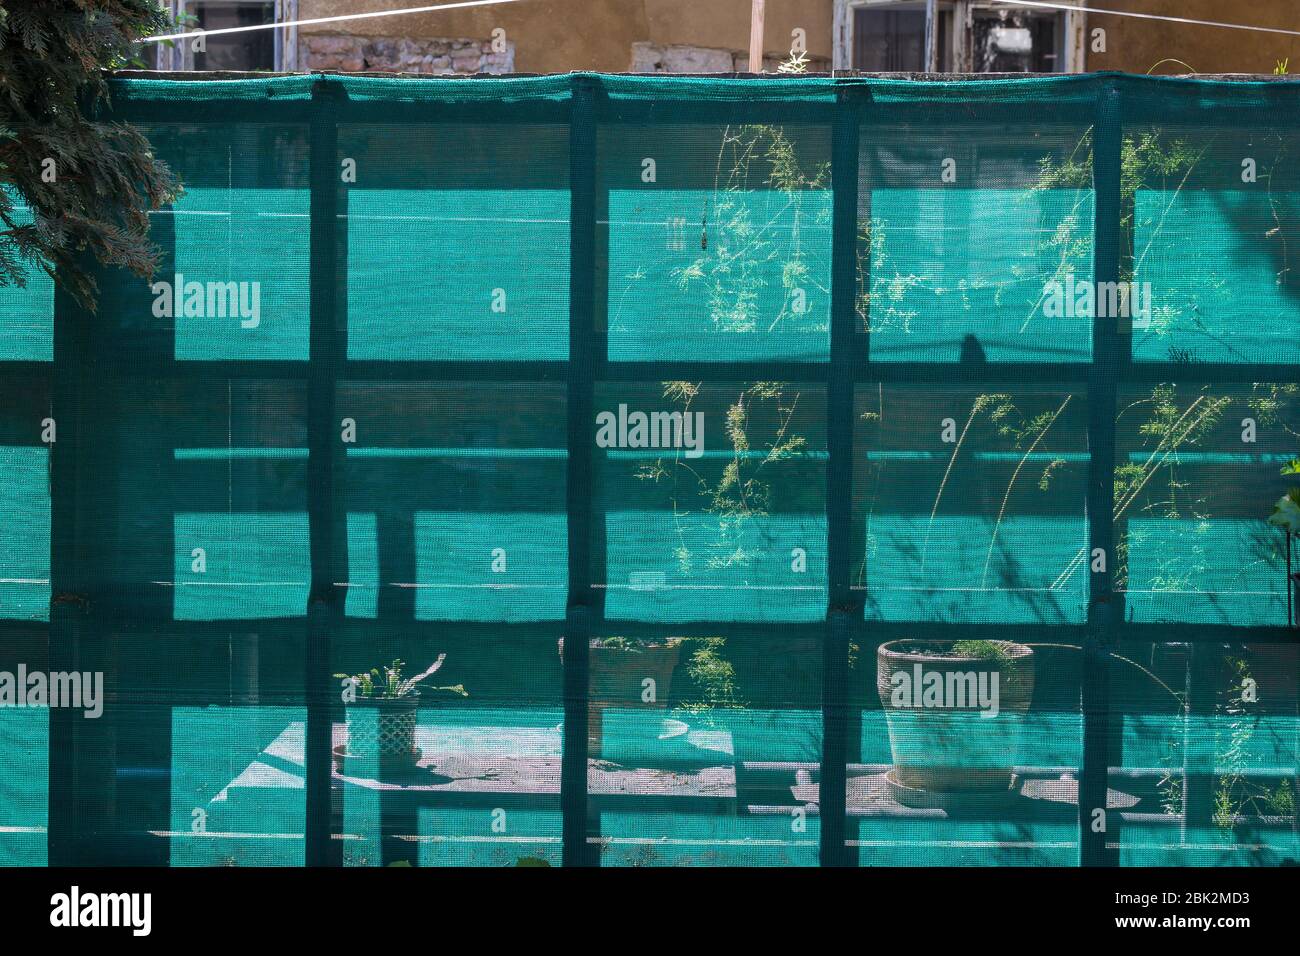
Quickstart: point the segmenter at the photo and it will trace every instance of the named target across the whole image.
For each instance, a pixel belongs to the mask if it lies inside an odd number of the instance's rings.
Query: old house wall
[[[564,72],[575,70],[658,72],[728,72],[747,68],[751,0],[527,0],[517,3],[301,27],[298,32],[298,69],[399,70],[418,72]],[[1086,27],[1106,30],[1105,52],[1086,52],[1087,69],[1145,73],[1166,57],[1181,60],[1197,72],[1271,72],[1278,60],[1290,58],[1300,73],[1300,37],[1091,14]],[[835,0],[766,0],[765,67],[772,70],[788,54],[794,29],[805,30],[810,70],[830,68]],[[1231,21],[1284,29],[1300,29],[1300,9],[1295,0],[1252,0],[1250,4],[1220,0],[1078,0],[1098,9],[1132,10],[1185,18]],[[299,0],[299,17],[310,18],[392,9],[398,0]],[[1166,63],[1156,68],[1157,73],[1187,72],[1181,65]],[[504,29],[504,40],[492,47],[493,29]],[[400,0],[417,6],[422,0]]]

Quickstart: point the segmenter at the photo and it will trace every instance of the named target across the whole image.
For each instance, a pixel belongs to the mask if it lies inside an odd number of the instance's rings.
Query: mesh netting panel
[[[882,385],[859,393],[859,415],[865,448],[859,469],[863,481],[858,501],[863,539],[855,564],[855,585],[864,590],[867,617],[887,621],[1018,623],[1082,623],[1088,602],[1086,495],[1086,399],[1076,388],[1019,386],[1009,390]]]
[[[47,369],[32,373],[8,375],[0,385],[0,513],[6,516],[0,527],[0,619],[39,621],[49,620],[51,537],[50,446],[42,440],[49,437],[50,388]]]
[[[413,126],[346,126],[339,133],[340,164],[356,163],[356,183],[340,183],[340,234],[346,246],[346,324],[349,357],[359,359],[565,359],[568,346],[569,233],[568,130],[566,126],[436,124]],[[517,254],[484,256],[484,249],[515,250]]]
[[[0,780],[0,866],[41,866],[48,862],[48,815],[50,791],[50,710],[42,707],[16,707],[12,705],[0,710],[0,765],[5,771]],[[0,668],[17,679],[23,668],[41,672],[48,669],[48,634],[42,626],[5,626],[3,647],[0,651]],[[48,616],[48,599],[41,616]]]
[[[605,609],[610,618],[646,621],[811,621],[824,617],[826,598],[825,438],[820,413],[825,403],[824,387],[782,383],[692,385],[691,383],[601,385],[596,403],[609,425],[610,446],[598,464],[597,493],[605,531],[598,541],[605,554]],[[639,415],[646,418],[655,447],[617,447],[620,425],[632,445]]]
[[[1118,862],[1128,866],[1268,866],[1295,859],[1297,848],[1294,826],[1296,790],[1296,647],[1236,642],[1208,647],[1154,642],[1123,642],[1109,659],[1108,672],[1112,709],[1110,777],[1119,784],[1115,830],[1109,838],[1117,844]]]
[[[1078,866],[1083,856],[1077,811],[1085,729],[1081,703],[1083,648],[1068,632],[1014,646],[1027,654],[1016,666],[1007,658],[998,659],[993,645],[956,646],[965,659],[951,666],[933,656],[937,648],[920,640],[871,641],[850,647],[849,696],[853,711],[847,791],[848,837],[858,866]],[[931,673],[943,673],[944,680],[932,699],[925,683]]]
[[[110,347],[126,358],[166,350],[178,361],[304,359],[308,358],[309,311],[308,266],[309,206],[306,130],[300,126],[242,123],[209,125],[171,124],[142,126],[161,158],[175,170],[185,190],[171,205],[151,213],[154,239],[164,255],[153,284],[123,272],[107,276],[99,309],[104,322],[114,324],[117,334],[106,338]]]
[[[600,185],[608,200],[608,222],[600,224],[600,238],[607,241],[609,356],[615,359],[662,359],[682,356],[701,345],[733,359],[826,360],[829,351],[831,194],[828,129],[820,126],[741,124],[728,125],[623,125],[602,127],[598,153]]]
[[[98,571],[106,578],[99,586],[134,590],[138,599],[168,610],[174,620],[225,620],[303,616],[310,582],[306,496],[307,453],[303,428],[304,390],[297,382],[215,381],[209,382],[152,381],[146,389],[137,381],[125,382],[115,397],[115,440],[129,471],[104,490],[101,518],[118,557]],[[139,484],[147,485],[151,494],[142,497],[132,490]]]
[[[567,597],[565,489],[564,390],[553,385],[509,385],[346,382],[339,385],[337,404],[340,415],[356,422],[357,440],[347,446],[341,469],[347,512],[347,615],[352,617],[393,620],[515,622],[563,619]]]
[[[1109,76],[929,82],[854,77],[739,80],[578,75],[490,80],[309,76],[195,82],[116,80],[106,117],[139,124],[185,190],[149,218],[163,259],[152,281],[101,268],[99,310],[91,314],[35,267],[0,300],[0,862],[195,865],[1180,865],[1296,863],[1297,738],[1294,541],[1268,519],[1300,437],[1296,83],[1199,81]]]
[[[1124,387],[1120,392],[1114,513],[1125,545],[1116,574],[1132,620],[1247,625],[1285,622],[1287,614],[1286,578],[1277,572],[1286,562],[1284,537],[1260,521],[1254,500],[1270,500],[1279,469],[1295,455],[1294,429],[1300,415],[1295,384],[1206,385],[1183,382]]]
[[[0,361],[28,360],[33,361],[49,361],[52,356],[52,338],[54,282],[43,270],[27,265],[20,269],[23,285],[7,285],[0,288]],[[32,216],[25,203],[15,199],[12,206],[11,217],[15,227],[31,226]]]

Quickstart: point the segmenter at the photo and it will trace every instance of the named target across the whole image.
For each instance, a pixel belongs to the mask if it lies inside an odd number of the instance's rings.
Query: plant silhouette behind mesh
[[[751,567],[759,555],[755,542],[761,521],[772,513],[782,490],[774,483],[773,469],[781,462],[791,461],[807,450],[807,439],[792,429],[802,395],[784,383],[759,382],[736,386],[735,398],[726,408],[724,431],[731,449],[718,462],[689,460],[680,454],[660,456],[640,466],[635,477],[662,488],[672,511],[678,541],[673,556],[681,576]],[[738,708],[748,706],[747,698],[738,683],[735,668],[727,656],[725,637],[690,638],[687,671],[693,691],[680,704],[704,718],[712,708]],[[701,556],[686,533],[685,524],[698,515],[706,515],[716,522],[716,532],[706,555]],[[701,383],[663,382],[663,395],[679,405],[684,415],[699,398]]]
[[[664,487],[673,513],[679,541],[674,553],[680,574],[690,576],[697,568],[698,556],[688,543],[682,523],[692,514],[710,514],[717,522],[718,534],[704,565],[711,570],[751,565],[756,555],[746,536],[753,522],[771,513],[775,490],[770,477],[773,465],[796,457],[807,448],[807,439],[790,428],[802,396],[784,383],[759,383],[737,386],[736,396],[725,412],[725,432],[731,448],[720,469],[686,459],[681,454],[660,456],[639,467],[636,478]],[[674,401],[687,413],[700,393],[700,383],[663,382],[663,396]],[[753,422],[756,406],[763,408],[766,418],[774,422],[769,433],[755,437]]]
[[[808,194],[829,188],[830,162],[806,162],[782,127],[770,125],[725,126],[717,155],[713,189],[706,195],[700,215],[701,229],[700,254],[688,265],[672,269],[672,277],[682,289],[698,294],[707,304],[710,324],[714,330],[745,333],[774,331],[793,318],[803,315],[799,307],[811,288],[828,295],[829,290],[809,266],[801,232],[810,221],[825,226],[826,209],[806,210]],[[764,316],[759,291],[779,276],[783,298],[775,316]],[[760,192],[751,185],[758,180],[765,188]]]
[[[784,129],[773,125],[747,125],[722,129],[713,188],[704,199],[699,252],[689,264],[672,270],[673,281],[705,302],[710,326],[714,331],[760,335],[777,331],[789,322],[804,319],[808,292],[830,293],[810,266],[802,235],[811,214],[818,226],[826,226],[824,209],[809,213],[805,196],[829,187],[829,162],[806,162]],[[722,430],[730,449],[718,460],[692,461],[679,454],[664,454],[638,467],[636,478],[662,488],[673,515],[677,538],[672,557],[681,576],[752,566],[758,555],[751,533],[773,510],[776,497],[775,466],[807,452],[807,438],[793,429],[802,396],[797,388],[785,382],[753,382],[734,385],[734,398],[726,403]],[[725,638],[694,639],[687,669],[697,696],[682,703],[689,709],[744,706],[745,698],[737,687],[734,667],[725,657]],[[687,415],[700,397],[703,382],[672,381],[662,383],[662,395]],[[701,514],[716,522],[716,535],[703,557],[686,532],[685,524]],[[780,282],[780,302],[773,311],[760,295],[763,287]],[[814,328],[829,330],[826,320],[812,318]]]
[[[807,161],[783,127],[769,125],[726,126],[722,129],[712,189],[702,201],[700,253],[687,265],[672,270],[676,284],[705,300],[713,330],[750,334],[770,333],[800,315],[809,289],[830,294],[809,265],[801,234],[809,214],[804,208],[806,195],[829,188],[829,161]],[[801,395],[786,382],[756,382],[736,386],[736,397],[726,408],[724,427],[731,454],[717,474],[711,473],[706,465],[666,454],[639,468],[637,478],[665,487],[678,525],[678,545],[674,554],[680,573],[689,576],[697,567],[697,557],[681,532],[681,518],[698,511],[712,515],[718,520],[717,545],[706,560],[710,569],[749,565],[755,555],[742,539],[750,521],[771,512],[773,487],[768,477],[773,464],[794,457],[807,448],[806,438],[790,429]],[[687,414],[700,394],[702,383],[673,381],[662,383],[663,395]],[[765,314],[759,290],[778,280],[783,293],[776,311]],[[770,413],[776,423],[773,433],[762,436],[752,434],[756,408]]]
[[[427,670],[414,677],[406,678],[402,677],[405,662],[400,660],[353,675],[341,673],[333,675],[336,679],[353,681],[358,697],[362,699],[400,699],[417,695],[422,690],[443,691],[462,697],[468,697],[463,685],[424,687],[420,686],[440,669],[445,661],[447,654],[441,654]]]
[[[996,496],[999,506],[992,528],[980,576],[981,589],[987,586],[999,535],[1010,506],[1013,493],[1019,488],[1045,495],[1051,491],[1053,480],[1068,463],[1064,457],[1052,456],[1038,469],[1026,473],[1026,466],[1073,399],[1071,395],[1065,395],[1055,407],[1032,413],[1022,410],[1015,397],[1007,392],[979,393],[972,398],[968,412],[958,431],[942,476],[936,488],[924,536],[918,544],[920,557],[919,570],[925,572],[931,550],[934,527],[954,475],[963,467],[970,456],[963,456],[972,428],[984,420],[997,436],[1010,442],[1013,449],[1020,453],[1006,482]],[[866,518],[867,547],[857,569],[856,578],[859,586],[865,585],[867,556],[871,549],[873,515],[869,512]],[[882,422],[884,400],[881,396],[882,409],[861,413],[861,419],[874,424]],[[873,481],[880,481],[885,461],[876,460],[871,463]],[[1075,569],[1073,564],[1058,577],[1057,583],[1063,582]],[[873,493],[868,499],[874,502],[879,496]]]
[[[1247,823],[1246,816],[1272,816],[1293,819],[1296,812],[1296,796],[1290,781],[1283,779],[1273,787],[1249,774],[1250,747],[1261,726],[1262,715],[1247,688],[1257,686],[1248,660],[1242,651],[1228,652],[1224,660],[1231,673],[1230,683],[1217,691],[1213,711],[1213,738],[1210,748],[1215,774],[1211,800],[1211,821],[1220,836],[1236,836]],[[1186,813],[1186,787],[1182,771],[1188,761],[1186,736],[1172,735],[1166,742],[1162,763],[1164,772],[1157,785],[1163,813],[1176,816]],[[1178,701],[1180,714],[1185,722],[1191,719],[1191,710],[1185,695],[1170,691]]]
[[[1158,384],[1120,409],[1119,419],[1142,444],[1141,451],[1116,463],[1113,507],[1116,524],[1115,588],[1174,593],[1199,590],[1207,575],[1223,565],[1223,556],[1215,552],[1211,524],[1224,498],[1218,485],[1191,481],[1186,454],[1209,447],[1235,401],[1244,404],[1257,424],[1291,429],[1300,385],[1254,384],[1246,395],[1208,386]],[[1296,797],[1288,781],[1273,785],[1251,773],[1248,759],[1262,716],[1242,690],[1252,680],[1244,654],[1229,652],[1224,659],[1235,678],[1215,693],[1212,757],[1216,773],[1212,793],[1213,824],[1223,833],[1238,828],[1246,815],[1294,815]],[[1124,138],[1121,159],[1121,227],[1124,243],[1119,280],[1138,279],[1145,260],[1162,237],[1164,218],[1210,146],[1150,131]],[[859,290],[859,316],[873,328],[896,326],[908,331],[921,315],[909,306],[909,293],[924,284],[923,278],[894,269],[888,255],[889,223],[876,218],[859,235],[870,257],[871,287]],[[1018,448],[1034,446],[1061,412],[1024,415],[1011,395],[994,393],[975,396],[938,488],[931,513],[931,527],[956,470],[963,467],[965,438],[975,422],[985,416],[1001,435],[1014,439]],[[1043,158],[1035,189],[1088,189],[1093,182],[1090,131],[1064,161]],[[1081,248],[1091,250],[1091,223],[1084,217],[1066,217],[1039,246],[1040,255],[1048,252],[1058,280]],[[1185,522],[1188,530],[1176,547],[1146,547],[1158,557],[1141,582],[1131,582],[1130,552],[1145,545],[1165,545],[1157,524],[1130,524],[1131,516]],[[1183,812],[1182,739],[1174,739],[1166,759],[1166,774],[1159,787],[1167,813]],[[1167,336],[1186,316],[1167,306],[1153,310],[1151,332]],[[1257,560],[1275,562],[1280,558],[1275,537],[1261,536]],[[1192,276],[1193,292],[1218,290],[1223,280],[1214,274]],[[1038,487],[1045,492],[1063,462],[1053,459],[1038,476]],[[1191,350],[1169,345],[1169,360],[1189,364],[1196,359]],[[1061,574],[1063,578],[1087,563],[1086,547]],[[1276,514],[1293,504],[1300,518],[1300,496],[1280,500]],[[1002,499],[997,525],[1016,481],[1014,473]],[[1137,197],[1146,189],[1154,199],[1138,208]],[[1177,695],[1185,722],[1191,716],[1182,697]],[[880,422],[883,410],[862,416]],[[920,549],[924,563],[929,534]],[[1189,321],[1203,329],[1197,314]]]

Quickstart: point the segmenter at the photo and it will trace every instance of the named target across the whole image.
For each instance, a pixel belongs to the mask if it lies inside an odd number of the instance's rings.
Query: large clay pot
[[[670,692],[672,676],[680,658],[680,643],[676,641],[645,643],[634,647],[606,646],[597,639],[590,642],[589,668],[588,753],[589,757],[600,757],[603,741],[603,715],[607,708],[663,708]],[[645,678],[654,680],[655,700],[648,703],[642,699]],[[563,656],[563,639],[559,650]]]
[[[952,640],[899,640],[880,645],[877,655],[877,688],[888,725],[896,782],[903,787],[933,792],[1006,792],[1011,786],[1024,724],[1034,688],[1033,649],[1013,642],[994,642],[1004,655],[997,658],[955,655]]]

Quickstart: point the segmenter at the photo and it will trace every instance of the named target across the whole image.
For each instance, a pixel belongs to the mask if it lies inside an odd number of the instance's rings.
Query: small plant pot
[[[894,768],[891,782],[902,788],[939,793],[1005,794],[1011,787],[1025,719],[1034,691],[1034,664],[1032,648],[1011,642],[995,642],[1004,656],[995,658],[955,655],[951,640],[899,640],[880,645],[877,655],[877,688],[888,726]]]
[[[409,767],[418,756],[414,741],[420,695],[416,693],[401,698],[359,698],[346,706],[347,741],[345,756],[351,758],[378,758],[381,768]]]
[[[588,750],[589,757],[600,757],[603,745],[603,715],[608,708],[664,708],[671,688],[672,676],[680,657],[680,644],[676,642],[651,643],[632,648],[605,645],[594,639],[590,644],[589,671]],[[654,698],[651,702],[643,699],[646,678],[654,681]],[[560,653],[563,657],[563,642],[561,638]]]

